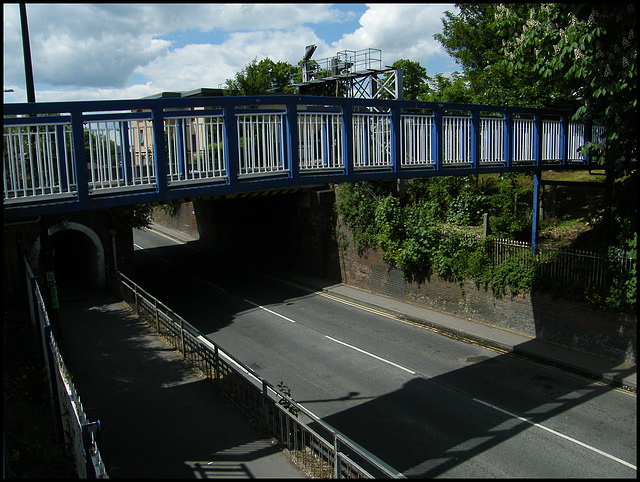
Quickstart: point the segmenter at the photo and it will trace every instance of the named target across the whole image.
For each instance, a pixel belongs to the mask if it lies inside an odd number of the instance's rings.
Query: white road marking
[[[596,448],[549,428],[503,409],[473,397],[473,400],[484,405],[522,421],[544,430],[564,439],[583,447],[630,468],[634,470],[637,470],[636,466],[632,464],[600,450]]]
[[[411,374],[415,374],[416,372],[390,361],[371,353],[354,346],[341,341],[331,337],[325,334],[325,338],[340,344],[346,346],[366,355],[405,371]]]
[[[296,321],[292,319],[278,313],[258,304],[246,299],[242,299],[246,302],[252,305],[268,312],[283,319],[292,323],[296,323]]]

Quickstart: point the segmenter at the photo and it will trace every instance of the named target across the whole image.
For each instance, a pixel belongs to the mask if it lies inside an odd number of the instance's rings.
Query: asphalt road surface
[[[294,399],[359,444],[408,477],[569,477],[573,478],[636,477],[636,395],[557,370],[434,333],[426,328],[387,317],[384,313],[285,281],[241,269],[231,260],[216,260],[187,244],[180,244],[148,230],[134,230],[136,282],[274,385],[284,382]]]

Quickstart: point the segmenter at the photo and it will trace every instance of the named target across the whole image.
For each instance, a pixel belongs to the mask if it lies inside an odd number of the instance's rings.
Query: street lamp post
[[[26,7],[25,3],[19,3],[21,21],[23,46],[24,61],[27,96],[27,101],[35,103],[35,92],[33,74],[31,55],[27,20]]]

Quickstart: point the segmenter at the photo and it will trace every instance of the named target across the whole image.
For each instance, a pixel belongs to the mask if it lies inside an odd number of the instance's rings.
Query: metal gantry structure
[[[401,100],[403,90],[401,70],[393,67],[383,67],[381,50],[370,48],[356,51],[352,50],[339,51],[335,56],[315,61],[310,59],[316,49],[316,45],[308,45],[301,66],[301,74],[302,82],[294,84],[302,94],[307,87],[317,85],[335,85],[336,96],[341,93],[343,97],[365,99],[392,99]]]
[[[600,127],[571,121],[571,113],[548,109],[359,98],[346,98],[288,95],[267,95],[239,97],[177,97],[130,100],[4,104],[3,209],[6,220],[135,204],[232,195],[240,193],[347,182],[417,178],[433,176],[593,168],[589,158],[580,154],[580,146],[603,137]]]

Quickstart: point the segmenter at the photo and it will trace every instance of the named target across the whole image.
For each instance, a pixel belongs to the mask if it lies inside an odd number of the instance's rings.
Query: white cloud
[[[442,18],[446,10],[454,11],[453,5],[439,4],[371,4],[360,20],[361,27],[354,32],[343,36],[340,40],[333,44],[338,52],[344,49],[357,50],[371,48],[381,49],[383,53],[383,61],[388,65],[402,58],[414,61],[428,67],[429,60],[436,56],[448,56],[438,41],[433,38],[434,34],[442,31]]]
[[[255,58],[259,61],[268,57],[275,61],[287,61],[295,65],[304,51],[304,45],[320,42],[310,29],[302,27],[291,31],[256,31],[230,34],[227,40],[222,45],[194,44],[173,50],[162,57],[158,57],[147,65],[139,67],[134,71],[144,76],[160,91],[182,91],[205,87],[215,88],[232,77]]]
[[[409,58],[428,67],[430,59],[447,56],[432,35],[442,29],[442,13],[454,6],[441,4],[371,4],[360,19],[360,28],[329,45],[315,33],[316,26],[335,32],[344,22],[355,18],[349,7],[323,4],[57,4],[27,4],[30,39],[38,101],[89,98],[133,98],[169,90],[189,90],[201,87],[216,87],[232,77],[255,58],[267,58],[296,64],[303,54],[305,46],[314,43],[319,47],[314,58],[330,57],[340,50],[382,49],[385,66],[401,58]],[[16,89],[15,95],[5,95],[5,101],[15,98],[24,86],[24,73],[18,4],[4,4],[4,87]],[[322,35],[329,43],[341,33],[326,33]],[[197,41],[189,40],[195,31],[201,31]],[[162,37],[180,39],[180,45],[170,42]],[[139,85],[130,85],[133,77]]]

